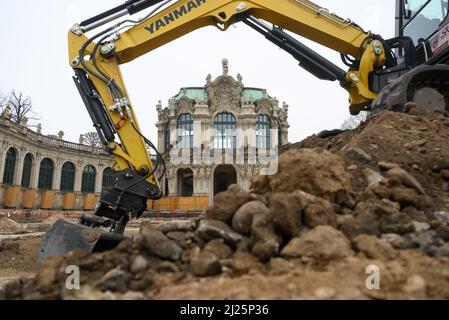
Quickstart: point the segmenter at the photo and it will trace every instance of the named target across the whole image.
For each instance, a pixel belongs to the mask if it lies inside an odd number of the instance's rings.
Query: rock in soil
[[[204,251],[211,253],[221,260],[225,259],[229,259],[233,254],[234,253],[232,249],[232,248],[225,244],[225,242],[221,239],[215,239],[211,241],[204,247]]]
[[[225,223],[217,220],[208,220],[210,219],[201,221],[197,230],[198,234],[202,239],[206,241],[210,241],[214,239],[223,239],[225,242],[234,247],[238,244],[237,243],[243,239],[243,236],[235,231]]]
[[[118,269],[113,269],[106,274],[98,281],[96,285],[100,290],[105,291],[114,291],[118,292],[123,293],[127,291],[132,278],[132,275],[125,271]]]
[[[175,232],[185,232],[194,231],[196,227],[195,221],[175,221],[173,222],[164,222],[155,226],[155,230],[156,229],[164,233]]]
[[[233,217],[232,222],[232,226],[234,230],[244,235],[250,236],[251,231],[251,227],[254,214],[268,214],[269,210],[266,206],[266,204],[260,201],[252,201],[245,204],[236,211]]]
[[[388,261],[392,260],[397,257],[397,253],[391,244],[374,236],[368,235],[360,235],[354,239],[355,245],[358,251],[361,252],[371,259],[376,259],[384,261]]]
[[[265,214],[260,214],[255,216],[253,220],[251,231],[252,249],[251,253],[261,261],[266,263],[270,258],[275,256],[279,253],[281,242],[281,237],[276,234],[273,222],[272,216],[269,212]]]
[[[221,273],[221,265],[217,256],[207,251],[203,251],[196,256],[192,258],[191,263],[191,270],[194,275],[200,277],[204,277],[213,276]]]
[[[292,239],[282,251],[280,255],[290,258],[298,258],[300,257],[307,261],[310,261],[316,264],[324,264],[330,261],[341,259],[353,255],[350,243],[343,233],[329,226],[319,226],[309,231],[300,237]]]
[[[396,168],[391,169],[386,173],[386,177],[390,179],[392,179],[397,178],[403,185],[414,189],[420,193],[421,194],[425,194],[425,192],[423,188],[420,183],[416,180],[417,179],[403,169],[398,167],[394,167]]]
[[[148,263],[146,259],[141,255],[140,255],[136,257],[132,263],[130,269],[132,273],[136,273],[135,274],[146,270],[148,266]]]
[[[218,220],[226,223],[231,224],[233,216],[235,213],[242,205],[250,200],[250,194],[237,185],[231,185],[227,191],[220,193],[215,197],[214,202],[214,206],[208,209],[207,216],[209,219]]]
[[[286,193],[274,193],[268,198],[270,208],[272,215],[273,226],[281,233],[287,237],[290,238],[294,237],[298,234],[302,224],[302,212],[303,208],[300,201],[296,197],[295,195]]]
[[[182,251],[182,248],[173,241],[168,238],[161,232],[150,227],[149,227],[142,231],[141,241],[142,247],[146,250],[148,254],[153,255],[160,258],[175,261],[180,259]]]

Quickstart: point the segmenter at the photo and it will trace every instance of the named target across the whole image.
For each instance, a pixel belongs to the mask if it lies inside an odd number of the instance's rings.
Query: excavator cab
[[[396,32],[397,36],[401,36],[410,37],[413,41],[416,48],[416,60],[417,65],[426,64],[449,63],[449,29],[448,0],[398,0],[396,9],[397,13],[397,19]]]
[[[397,31],[399,36],[404,36],[412,38],[414,42],[416,50],[416,64],[433,66],[438,65],[449,65],[449,7],[448,0],[403,0],[399,2],[398,11],[399,15]],[[415,90],[414,101],[418,104],[425,105],[429,101],[436,106],[441,105],[447,111],[449,111],[449,94],[447,73],[444,74],[439,81],[443,83],[439,87],[437,83],[431,88],[424,88]]]
[[[412,102],[429,111],[449,111],[449,27],[448,0],[396,0],[396,39],[405,39],[408,44],[394,51],[398,65],[406,66],[405,72],[388,75],[382,78],[383,82],[373,82],[374,88],[378,89],[379,95],[370,107],[373,112],[388,110],[401,111],[406,102]],[[389,73],[388,69],[381,72]]]

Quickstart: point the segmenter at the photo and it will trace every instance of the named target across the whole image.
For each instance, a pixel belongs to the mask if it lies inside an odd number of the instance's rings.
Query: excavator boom
[[[114,187],[103,190],[98,208],[93,215],[82,216],[78,231],[61,232],[61,227],[70,230],[74,227],[61,224],[48,232],[41,250],[41,257],[68,251],[69,247],[57,248],[59,243],[77,243],[79,235],[89,234],[90,229],[95,229],[95,246],[85,244],[85,248],[112,248],[110,233],[122,235],[128,219],[140,217],[146,208],[147,200],[162,197],[157,175],[164,176],[164,166],[162,157],[151,142],[142,134],[120,71],[120,65],[129,62],[193,31],[208,26],[214,26],[224,32],[234,23],[242,22],[297,59],[302,67],[322,80],[337,81],[349,92],[350,113],[356,114],[362,110],[367,110],[382,90],[394,80],[407,73],[415,67],[413,40],[407,37],[400,37],[388,40],[365,31],[352,21],[343,19],[308,0],[153,0],[132,0],[73,26],[69,32],[68,39],[70,64],[75,73],[74,81],[106,149],[115,159],[116,177]],[[292,33],[312,40],[338,52],[348,67],[347,72],[315,52],[297,40]],[[139,19],[126,18],[115,22],[125,16],[135,14],[149,8],[149,13]],[[404,52],[405,59],[399,63],[394,52],[395,48]],[[99,227],[109,227],[111,232],[102,234],[97,232]],[[156,156],[153,162],[146,147],[154,149]],[[106,246],[97,245],[103,238],[108,241]],[[60,234],[65,234],[68,240],[62,242]]]

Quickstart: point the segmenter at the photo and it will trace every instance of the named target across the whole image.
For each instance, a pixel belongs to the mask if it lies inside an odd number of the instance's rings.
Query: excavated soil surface
[[[11,219],[7,218],[0,218],[0,235],[10,235],[15,234],[26,233],[26,232],[22,225],[19,223]]]
[[[30,276],[37,272],[38,267],[37,258],[37,252],[39,244],[41,240],[40,238],[31,238],[33,239],[15,240],[2,240],[0,243],[0,286],[12,279],[22,276]]]
[[[135,241],[127,241],[111,252],[91,255],[75,251],[64,257],[48,259],[34,278],[19,279],[0,289],[0,298],[9,299],[316,299],[449,299],[449,119],[447,115],[425,112],[418,107],[409,104],[406,114],[388,112],[372,117],[355,130],[324,138],[313,136],[299,143],[288,146],[280,156],[278,174],[255,177],[250,194],[235,185],[217,196],[214,203],[205,216],[191,221],[179,221],[145,226]],[[71,265],[79,266],[81,273],[81,290],[66,289],[66,268]]]

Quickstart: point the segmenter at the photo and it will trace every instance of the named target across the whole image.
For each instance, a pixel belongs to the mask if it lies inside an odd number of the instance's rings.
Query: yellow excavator
[[[412,101],[427,109],[449,110],[449,21],[447,0],[396,0],[396,38],[390,39],[365,31],[354,22],[342,18],[307,0],[130,0],[123,4],[73,26],[68,34],[69,62],[75,73],[74,80],[89,114],[105,148],[115,158],[115,186],[103,190],[100,201],[94,213],[83,215],[77,225],[60,220],[46,233],[39,251],[40,261],[49,256],[62,255],[76,248],[92,252],[105,251],[113,248],[124,239],[125,226],[130,219],[139,218],[146,209],[147,199],[160,199],[163,195],[158,180],[165,172],[163,159],[151,142],[142,134],[120,71],[120,66],[199,28],[213,26],[224,32],[233,24],[241,22],[296,58],[301,67],[323,80],[336,81],[349,92],[349,110],[352,115],[364,110],[374,112],[386,110],[401,111],[405,103]],[[337,51],[348,69],[344,70],[296,39],[294,33]],[[146,14],[137,20],[127,17],[145,10]],[[147,147],[156,151],[156,160],[151,160]]]

